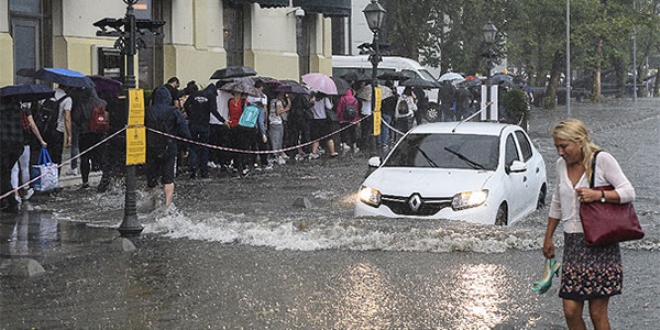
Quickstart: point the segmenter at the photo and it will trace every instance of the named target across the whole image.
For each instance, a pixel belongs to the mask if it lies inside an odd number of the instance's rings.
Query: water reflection
[[[53,246],[57,240],[57,220],[53,219],[52,213],[48,212],[24,211],[18,214],[3,216],[0,222],[0,256],[8,258],[14,256],[24,257],[33,256]]]
[[[339,306],[335,306],[340,316],[337,320],[337,324],[332,328],[339,329],[390,329],[394,328],[391,318],[391,312],[397,310],[394,305],[396,301],[393,296],[392,285],[380,269],[371,264],[363,264],[351,265],[341,279],[342,282],[337,293]]]
[[[451,272],[450,297],[441,308],[442,318],[448,321],[449,328],[458,330],[463,329],[477,329],[490,328],[505,321],[504,316],[500,309],[500,305],[506,303],[505,280],[499,266],[486,264],[471,265],[467,264],[459,266]],[[438,296],[447,296],[446,288],[438,287]]]

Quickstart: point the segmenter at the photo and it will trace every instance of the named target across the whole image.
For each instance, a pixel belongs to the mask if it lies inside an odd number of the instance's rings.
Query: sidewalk
[[[62,162],[66,164],[61,167],[60,182],[60,187],[64,188],[71,187],[79,186],[83,183],[79,169],[78,174],[79,175],[71,176],[65,173],[71,169],[71,163],[66,163],[70,158],[70,148],[64,148],[63,153]],[[101,170],[94,172],[90,172],[89,177],[89,182],[90,186],[95,187],[99,184],[102,174]]]

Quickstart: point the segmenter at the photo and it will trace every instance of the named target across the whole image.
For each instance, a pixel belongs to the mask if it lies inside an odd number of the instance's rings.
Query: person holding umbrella
[[[11,172],[14,165],[20,157],[23,151],[23,141],[22,112],[19,100],[15,97],[5,97],[0,99],[0,150],[2,150],[2,157],[0,157],[0,196],[3,196],[12,190],[11,181]],[[2,212],[14,213],[18,213],[19,209],[18,201],[12,196],[7,196],[0,201],[0,208]]]
[[[47,144],[42,137],[38,128],[34,121],[31,106],[37,102],[27,102],[22,104],[22,123],[24,140],[23,143],[23,152],[12,168],[11,179],[12,188],[14,189],[19,186],[19,172],[20,174],[20,182],[24,184],[30,180],[30,158],[31,150],[30,146],[35,138],[39,142],[42,147],[47,147]],[[28,200],[34,193],[33,189],[29,187],[24,187],[22,197],[23,200]],[[17,201],[21,199],[20,193],[16,192],[16,197]]]

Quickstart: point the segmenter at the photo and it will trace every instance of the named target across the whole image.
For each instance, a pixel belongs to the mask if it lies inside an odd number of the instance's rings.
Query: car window
[[[507,137],[506,141],[505,152],[505,165],[511,165],[513,161],[518,160],[520,159],[517,150],[515,141],[513,137],[513,134],[509,134]]]
[[[421,76],[426,80],[435,81],[437,80],[430,72],[424,69],[420,69],[419,71]]]
[[[401,71],[406,77],[411,78],[421,78],[418,73],[412,70],[406,69],[405,69]]]
[[[497,136],[463,134],[409,134],[396,147],[382,166],[387,167],[428,167],[467,169],[476,169],[495,170],[498,164],[499,146],[499,141]]]
[[[519,143],[523,158],[525,162],[529,161],[532,157],[533,153],[532,152],[531,144],[529,140],[525,134],[521,131],[516,131],[515,133]]]

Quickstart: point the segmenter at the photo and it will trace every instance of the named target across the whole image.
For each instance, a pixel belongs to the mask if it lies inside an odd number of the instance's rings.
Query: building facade
[[[244,65],[253,67],[261,76],[298,80],[301,75],[311,71],[331,74],[332,40],[332,21],[351,15],[351,0],[140,0],[135,6],[135,18],[165,21],[165,25],[160,30],[162,36],[146,33],[140,36],[140,46],[136,60],[136,78],[140,88],[153,88],[172,76],[178,76],[182,82],[195,80],[203,86],[213,81],[209,79],[214,70],[230,65]],[[32,79],[18,75],[17,71],[22,68],[63,67],[91,75],[104,75],[122,79],[125,73],[124,57],[115,46],[116,38],[96,36],[99,29],[92,24],[106,18],[124,18],[127,6],[122,0],[0,0],[0,55],[4,60],[0,62],[0,86],[28,82]]]

